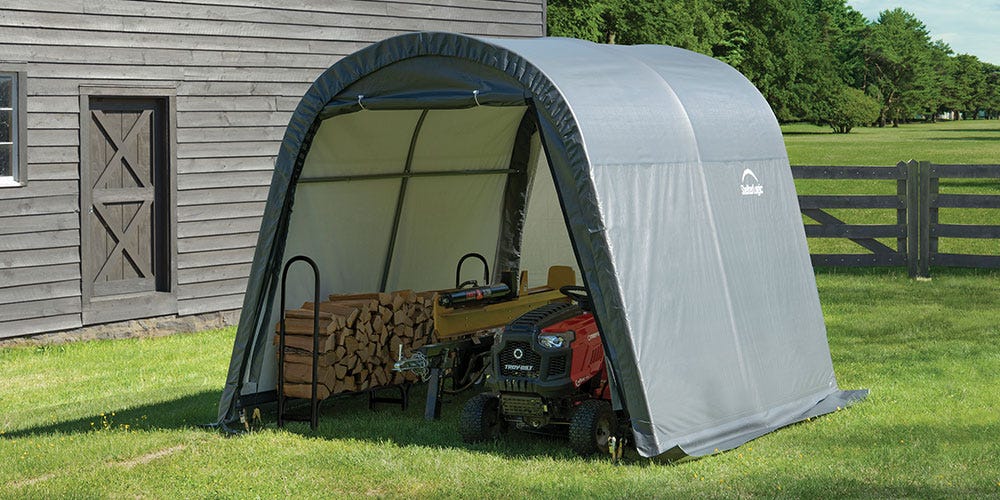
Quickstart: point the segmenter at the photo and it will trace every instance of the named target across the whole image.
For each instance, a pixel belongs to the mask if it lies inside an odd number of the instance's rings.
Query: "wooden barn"
[[[535,37],[544,35],[546,0],[11,0],[0,6],[0,222],[0,339],[60,331],[65,335],[135,328],[135,319],[183,330],[209,318],[217,323],[234,320],[242,302],[277,149],[290,115],[310,83],[336,60],[375,41],[410,31],[448,31],[496,37]]]

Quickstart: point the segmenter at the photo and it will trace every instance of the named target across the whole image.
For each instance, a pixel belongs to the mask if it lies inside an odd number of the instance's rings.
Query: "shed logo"
[[[745,169],[742,174],[740,188],[740,192],[742,196],[749,196],[753,195],[760,196],[764,193],[764,188],[757,177],[751,169]]]

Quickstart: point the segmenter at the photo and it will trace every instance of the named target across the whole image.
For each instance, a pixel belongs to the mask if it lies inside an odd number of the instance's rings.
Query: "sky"
[[[900,7],[916,16],[926,25],[933,39],[940,39],[948,43],[954,52],[971,54],[991,64],[1000,65],[1000,0],[847,0],[848,4],[871,20],[876,20],[879,12]]]

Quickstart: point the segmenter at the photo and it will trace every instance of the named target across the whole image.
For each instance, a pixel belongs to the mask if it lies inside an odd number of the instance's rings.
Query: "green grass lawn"
[[[563,440],[515,433],[495,443],[469,446],[458,439],[456,415],[468,394],[446,404],[442,421],[424,422],[421,390],[414,393],[415,404],[405,413],[389,407],[370,413],[363,398],[338,399],[325,405],[318,433],[300,423],[279,431],[271,422],[262,431],[231,439],[196,425],[213,421],[232,346],[233,329],[150,339],[84,342],[59,346],[0,348],[0,498],[100,497],[209,498],[380,496],[543,497],[707,497],[711,498],[786,497],[1000,497],[1000,275],[997,271],[935,270],[933,281],[907,280],[904,270],[822,270],[816,275],[834,363],[841,388],[871,388],[869,399],[849,409],[780,430],[726,453],[669,466],[631,457],[618,466],[603,458],[577,459]],[[997,141],[971,140],[951,145],[947,136],[1000,138],[1000,122],[967,122],[926,127],[915,125],[892,129],[862,129],[843,137],[798,124],[787,128],[788,150],[795,164],[890,164],[907,157],[954,163],[997,163]]]
[[[1000,164],[1000,120],[964,120],[955,122],[922,123],[906,124],[897,127],[873,128],[855,128],[850,134],[832,134],[830,128],[804,124],[788,124],[782,126],[790,162],[794,165],[895,165],[898,161],[921,160],[942,164]]]
[[[0,497],[102,496],[119,497],[432,496],[497,497],[726,497],[777,496],[837,498],[847,496],[909,497],[1000,496],[1000,324],[1000,275],[962,272],[925,282],[908,280],[900,273],[822,273],[818,278],[835,367],[842,388],[871,388],[870,399],[851,408],[775,432],[729,452],[669,467],[634,458],[616,466],[603,458],[577,459],[562,440],[515,433],[496,443],[472,446],[460,442],[455,416],[464,397],[446,404],[442,421],[424,422],[420,403],[404,413],[393,407],[370,413],[361,398],[336,400],[325,405],[320,430],[314,435],[305,424],[291,424],[282,431],[269,424],[263,431],[231,439],[194,425],[213,421],[232,341],[233,329],[155,339],[90,342],[44,348],[0,349],[0,429]]]
[[[942,164],[1000,164],[1000,120],[967,120],[956,122],[907,124],[896,128],[857,128],[849,134],[832,134],[829,128],[803,124],[789,124],[782,127],[791,165],[856,165],[889,166],[912,159]],[[798,194],[868,194],[895,195],[898,190],[894,181],[816,180],[796,180]],[[1000,224],[1000,209],[940,209],[940,223],[993,225]],[[1000,240],[941,238],[940,252],[988,255],[1000,255]],[[850,224],[896,224],[896,210],[866,210],[828,210],[831,214]],[[1000,181],[975,179],[959,180],[941,180],[940,193],[1000,194]],[[810,239],[810,248],[813,253],[864,253],[868,251],[845,239]],[[884,244],[896,248],[896,241],[881,239]],[[810,219],[803,217],[805,223],[815,223]]]

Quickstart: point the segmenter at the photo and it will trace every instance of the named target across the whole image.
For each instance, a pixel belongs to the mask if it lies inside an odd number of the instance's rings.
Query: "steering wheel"
[[[592,310],[592,304],[589,292],[585,287],[576,285],[567,285],[560,287],[559,291],[566,296],[577,303],[583,310],[588,311]]]

